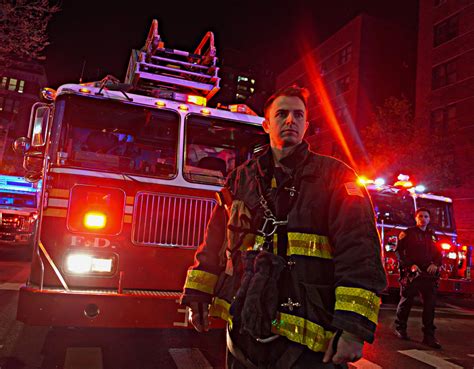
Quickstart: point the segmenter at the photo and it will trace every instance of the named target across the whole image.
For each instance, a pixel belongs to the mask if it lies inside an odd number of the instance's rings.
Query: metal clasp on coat
[[[288,219],[279,221],[277,220],[273,217],[269,217],[265,216],[263,224],[261,229],[257,231],[260,232],[258,233],[265,237],[269,237],[273,236],[279,226],[286,225],[288,224]]]
[[[261,343],[269,343],[275,340],[281,336],[277,334],[278,335],[274,335],[267,338],[256,338],[256,342],[257,341]]]

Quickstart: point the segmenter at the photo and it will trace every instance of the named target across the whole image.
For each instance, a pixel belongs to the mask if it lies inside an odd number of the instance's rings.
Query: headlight
[[[112,273],[114,265],[115,257],[99,257],[91,255],[74,253],[75,254],[69,254],[66,258],[65,266],[67,272],[76,274],[99,273],[109,274]]]

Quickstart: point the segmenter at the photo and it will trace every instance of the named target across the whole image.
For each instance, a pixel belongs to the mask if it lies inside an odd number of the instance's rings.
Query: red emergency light
[[[113,188],[84,185],[77,185],[72,188],[68,212],[67,221],[68,229],[73,232],[99,234],[116,235],[120,233],[122,228],[126,195],[123,190],[117,188]]]
[[[446,251],[450,250],[451,249],[451,245],[448,243],[442,243],[441,246],[442,249]]]

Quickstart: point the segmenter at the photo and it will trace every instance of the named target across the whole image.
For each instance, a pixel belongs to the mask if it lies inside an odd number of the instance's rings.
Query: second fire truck
[[[421,207],[429,209],[431,214],[431,220],[430,225],[433,229],[437,238],[436,246],[440,248],[443,256],[443,261],[440,270],[439,291],[443,293],[462,294],[474,294],[474,284],[470,277],[471,257],[471,251],[467,246],[459,244],[454,218],[452,198],[424,192],[422,188],[413,185],[406,176],[401,175],[395,185],[387,185],[381,180],[369,181],[361,177],[361,182],[365,185],[371,196],[377,218],[377,226],[381,236],[383,251],[383,259],[388,278],[390,290],[399,287],[399,274],[398,261],[395,252],[400,232],[409,227],[415,226],[414,214],[416,209]]]

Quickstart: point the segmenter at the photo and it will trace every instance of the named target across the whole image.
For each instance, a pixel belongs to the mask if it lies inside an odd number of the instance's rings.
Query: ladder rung
[[[184,86],[205,91],[211,91],[216,87],[212,84],[209,84],[181,79],[179,78],[168,76],[154,74],[141,71],[137,71],[136,74],[137,78],[167,83],[173,85],[177,85]]]
[[[210,67],[197,64],[195,64],[178,60],[171,59],[157,56],[152,56],[151,58],[155,60],[165,61],[167,62],[171,62],[195,68],[203,69],[207,69]]]
[[[213,78],[213,76],[201,73],[192,72],[181,69],[178,69],[169,67],[161,66],[144,62],[137,63],[141,66],[146,66],[150,68],[160,69],[163,70],[182,73],[193,76],[198,77],[209,79]]]

